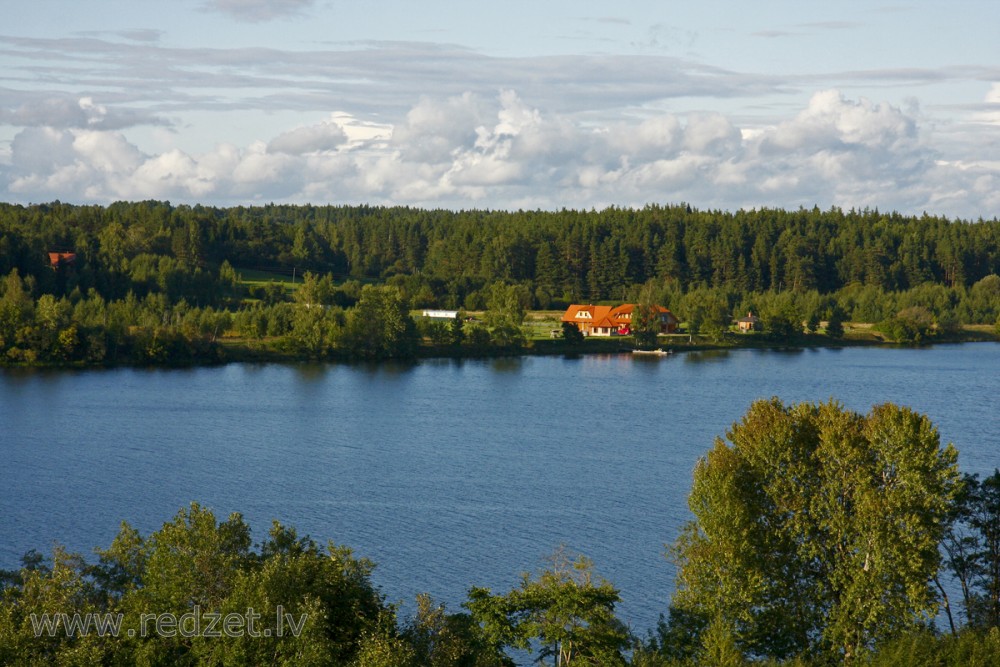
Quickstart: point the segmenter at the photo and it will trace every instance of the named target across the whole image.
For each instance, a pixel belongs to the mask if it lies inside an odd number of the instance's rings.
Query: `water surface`
[[[411,366],[241,365],[183,370],[6,371],[0,374],[0,567],[14,567],[27,549],[49,551],[56,540],[84,553],[109,544],[123,519],[148,534],[193,500],[213,508],[219,517],[242,511],[259,541],[275,518],[319,539],[345,544],[378,563],[375,580],[391,600],[409,600],[424,590],[456,610],[472,584],[509,590],[523,570],[536,570],[560,544],[588,555],[623,594],[622,617],[643,633],[666,608],[674,576],[662,553],[689,515],[685,503],[694,463],[756,398],[777,395],[787,402],[836,398],[850,408],[866,412],[874,403],[893,401],[929,414],[945,440],[957,444],[964,470],[987,474],[1000,464],[1000,344],[974,344],[917,349],[860,348],[774,352],[748,350],[635,359],[627,355],[576,358],[540,357],[483,361],[426,361]]]

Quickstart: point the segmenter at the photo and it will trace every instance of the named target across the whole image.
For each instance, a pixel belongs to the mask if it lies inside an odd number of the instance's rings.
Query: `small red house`
[[[748,312],[747,317],[737,319],[738,328],[740,332],[747,332],[760,330],[760,320],[758,317],[754,316],[752,312]]]
[[[62,266],[75,263],[76,255],[74,252],[48,252],[48,256],[51,268],[55,270]]]

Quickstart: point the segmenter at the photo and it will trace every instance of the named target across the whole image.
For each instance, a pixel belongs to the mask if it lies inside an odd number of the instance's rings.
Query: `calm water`
[[[377,562],[376,581],[391,600],[406,601],[424,590],[456,610],[471,584],[509,590],[523,570],[536,570],[560,543],[593,558],[599,571],[623,591],[622,617],[640,631],[653,626],[672,592],[673,572],[662,553],[688,515],[685,502],[695,461],[759,397],[779,396],[786,401],[838,399],[851,408],[865,412],[875,402],[894,401],[927,413],[961,453],[962,468],[987,474],[1000,464],[1000,343],[911,350],[859,349],[676,355],[665,359],[635,359],[625,356],[477,361],[430,361],[407,367],[235,365],[202,369],[0,373],[0,567],[15,567],[21,554],[33,547],[48,552],[56,540],[84,553],[109,544],[124,519],[148,535],[193,499],[214,509],[219,517],[240,510],[260,539],[274,517],[320,540],[346,544]]]

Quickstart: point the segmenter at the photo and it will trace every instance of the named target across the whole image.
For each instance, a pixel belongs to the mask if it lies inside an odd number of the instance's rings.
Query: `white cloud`
[[[990,90],[987,94],[985,100],[987,103],[994,104],[1000,104],[1000,83],[993,83]]]
[[[175,149],[151,158],[145,161],[130,173],[124,173],[118,188],[124,192],[136,193],[131,196],[136,199],[139,192],[149,193],[150,197],[167,199],[183,193],[188,196],[200,197],[211,193],[214,188],[213,179],[199,175],[198,165],[192,158],[181,151]],[[112,189],[109,182],[105,187]]]
[[[716,113],[710,114],[695,114],[690,117],[684,131],[683,147],[694,154],[709,154],[718,156],[731,155],[738,152],[741,146],[742,140],[740,132],[723,115]]]
[[[16,135],[11,143],[11,160],[15,171],[28,174],[50,172],[67,163],[72,162],[73,156],[73,136],[70,132],[44,127],[42,128],[27,128]]]
[[[838,91],[828,90],[814,94],[805,109],[794,118],[764,132],[761,138],[763,150],[792,151],[816,151],[820,149],[839,151],[854,147],[876,150],[888,150],[916,142],[916,126],[914,120],[898,109],[885,105],[874,104],[864,99],[857,102],[845,99]]]
[[[608,143],[614,146],[618,146],[623,154],[640,159],[654,159],[674,154],[679,149],[683,136],[683,128],[678,118],[673,115],[661,115],[645,119],[635,123],[623,122],[615,124],[611,129]]]
[[[317,124],[296,128],[280,135],[271,140],[267,147],[268,152],[275,153],[283,153],[291,155],[301,155],[309,153],[335,150],[347,142],[348,138],[344,130],[336,120],[332,118]]]
[[[73,150],[78,159],[101,173],[112,174],[131,171],[136,168],[142,163],[143,157],[136,147],[128,142],[121,133],[82,131],[75,133],[72,145]]]
[[[954,216],[977,217],[998,210],[1000,165],[990,160],[969,161],[939,153],[912,113],[884,103],[849,99],[835,91],[818,91],[800,111],[768,128],[740,128],[731,118],[715,113],[665,114],[601,124],[537,107],[510,89],[489,98],[469,93],[445,98],[421,97],[389,134],[388,128],[339,113],[243,147],[223,143],[200,155],[173,149],[145,155],[120,132],[89,129],[24,128],[14,138],[0,194],[18,200],[79,199],[90,201],[155,198],[226,205],[250,201],[405,203],[424,206],[514,208],[524,205],[556,208],[686,201],[701,207],[732,209],[759,206],[877,207],[915,213],[927,210]]]
[[[986,95],[981,110],[972,115],[972,122],[999,127],[1000,127],[1000,83],[993,83]]]
[[[19,96],[22,100],[20,104],[6,108],[0,107],[0,125],[8,125],[24,127],[119,129],[141,125],[167,126],[169,122],[163,118],[147,111],[121,107],[110,107],[105,104],[96,102],[92,96],[75,97],[63,95],[44,95],[20,93],[8,96],[9,102],[14,102]]]
[[[468,92],[439,101],[425,96],[405,115],[405,120],[392,129],[392,144],[406,159],[427,162],[438,162],[449,159],[454,151],[471,149],[477,139],[477,128],[488,121],[490,104],[476,95]]]
[[[314,0],[210,0],[203,5],[211,10],[227,14],[238,21],[245,22],[261,22],[299,14],[314,4]]]

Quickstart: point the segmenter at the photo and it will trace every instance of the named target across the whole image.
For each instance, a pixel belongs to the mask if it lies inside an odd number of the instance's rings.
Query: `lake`
[[[675,576],[663,553],[689,515],[686,504],[694,464],[756,398],[778,396],[787,402],[838,400],[859,412],[889,400],[929,414],[945,440],[956,443],[963,470],[989,475],[1000,461],[1000,344],[984,343],[912,349],[855,348],[677,354],[666,358],[636,358],[626,355],[475,360],[431,360],[412,365],[237,365],[179,370],[1,371],[0,376],[0,568],[13,568],[32,547],[49,554],[56,540],[93,558],[92,548],[109,545],[123,519],[147,535],[193,500],[211,507],[219,518],[241,511],[260,540],[275,518],[320,541],[345,544],[377,563],[374,579],[390,600],[408,602],[423,591],[457,611],[471,585],[509,590],[523,571],[539,569],[560,544],[592,558],[598,572],[622,590],[621,618],[643,634],[666,609]]]

